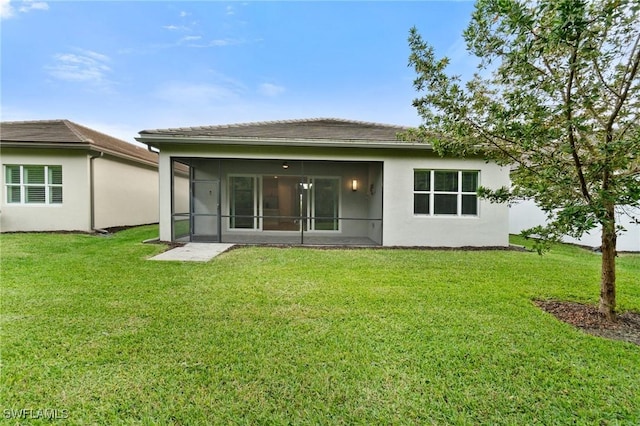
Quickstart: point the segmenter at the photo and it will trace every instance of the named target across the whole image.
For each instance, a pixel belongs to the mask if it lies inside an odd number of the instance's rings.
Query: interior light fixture
[[[351,183],[351,188],[354,192],[358,190],[358,181],[357,179],[353,179]]]
[[[287,169],[289,168],[288,161],[287,163],[286,161],[282,163],[282,167],[283,169]]]

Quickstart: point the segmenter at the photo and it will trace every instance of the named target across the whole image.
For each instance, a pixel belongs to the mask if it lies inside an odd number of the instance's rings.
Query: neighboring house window
[[[63,200],[62,183],[62,166],[19,165],[7,165],[5,168],[5,179],[7,198],[7,203],[19,204],[61,204]]]
[[[414,215],[445,215],[468,216],[478,216],[478,200],[477,195],[479,171],[473,171],[427,170],[414,170]]]

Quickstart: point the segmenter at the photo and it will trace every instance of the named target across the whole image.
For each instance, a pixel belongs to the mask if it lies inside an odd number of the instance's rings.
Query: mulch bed
[[[616,322],[607,321],[598,311],[596,306],[588,305],[572,302],[568,302],[553,300],[537,300],[533,302],[543,310],[553,315],[561,321],[572,325],[590,334],[609,339],[630,342],[640,346],[640,313],[632,312],[626,312],[618,315]]]

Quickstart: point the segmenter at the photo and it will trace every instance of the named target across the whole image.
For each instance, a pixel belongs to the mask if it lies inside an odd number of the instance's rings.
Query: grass
[[[640,346],[590,336],[562,323],[532,305],[532,298],[554,298],[595,303],[598,295],[599,256],[570,246],[559,246],[543,257],[533,253],[504,251],[330,250],[252,247],[233,250],[207,263],[152,262],[145,259],[163,250],[161,245],[144,245],[139,242],[158,234],[156,227],[140,227],[106,237],[85,235],[7,234],[1,236],[2,271],[0,421],[52,424],[39,410],[57,410],[65,424],[365,424],[640,424]],[[640,255],[623,255],[618,260],[619,307],[624,310],[640,310]]]

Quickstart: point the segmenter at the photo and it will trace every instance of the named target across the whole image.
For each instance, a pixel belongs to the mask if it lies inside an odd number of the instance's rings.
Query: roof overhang
[[[0,147],[5,148],[27,148],[50,149],[66,149],[77,150],[87,150],[92,148],[92,145],[88,143],[83,143],[71,142],[67,143],[55,142],[34,142],[14,141],[10,141],[4,140],[0,142]]]
[[[79,143],[75,142],[71,143],[64,143],[58,142],[54,143],[40,142],[6,141],[0,141],[0,148],[37,149],[42,149],[82,151],[88,152],[89,155],[94,156],[108,155],[112,157],[120,158],[125,160],[143,164],[156,168],[158,167],[158,163],[123,153],[97,146],[91,143]]]
[[[401,149],[432,150],[432,145],[418,142],[390,141],[356,140],[305,139],[299,138],[250,138],[236,137],[214,138],[203,136],[180,136],[149,134],[142,134],[134,139],[139,142],[144,143],[149,146],[160,149],[162,145],[169,144],[183,144],[208,145],[221,146],[219,145],[254,146],[297,147],[330,148],[340,148],[385,149]]]

